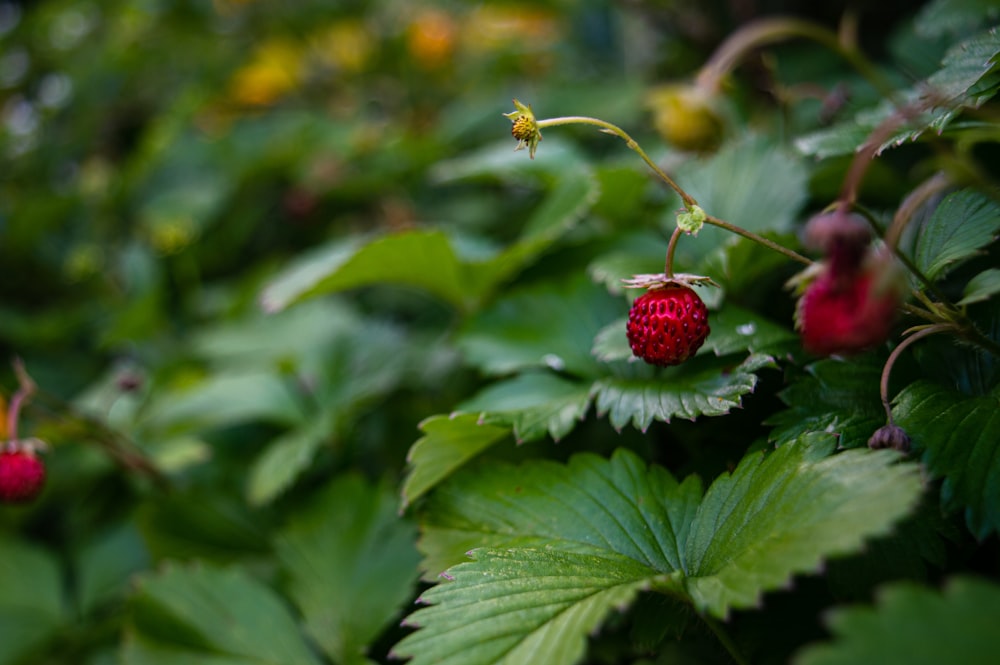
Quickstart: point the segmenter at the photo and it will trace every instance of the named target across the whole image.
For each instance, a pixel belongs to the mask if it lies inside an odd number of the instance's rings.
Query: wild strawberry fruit
[[[888,424],[875,431],[868,441],[869,448],[874,449],[882,449],[889,448],[894,449],[900,452],[907,453],[911,451],[911,439],[902,428],[894,424]]]
[[[840,276],[829,270],[824,271],[818,279],[809,286],[799,301],[797,309],[797,322],[805,350],[818,355],[845,354],[856,353],[875,346],[888,338],[900,304],[900,291],[892,284],[885,284],[875,270],[870,269]]]
[[[0,452],[0,501],[7,503],[15,503],[31,501],[39,494],[43,486],[46,474],[44,464],[31,447],[9,447]]]
[[[682,363],[698,350],[709,335],[708,312],[704,302],[691,288],[681,285],[668,285],[663,287],[651,289],[635,300],[630,311],[627,326],[627,337],[633,354],[648,363],[660,366],[670,366]]]

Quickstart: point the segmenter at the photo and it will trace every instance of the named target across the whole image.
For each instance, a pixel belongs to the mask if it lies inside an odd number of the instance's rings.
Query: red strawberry
[[[703,301],[690,287],[679,285],[669,285],[650,290],[635,300],[629,314],[627,326],[627,338],[634,355],[653,365],[667,366],[681,364],[700,348],[709,334],[708,311]]]
[[[798,303],[797,320],[804,348],[814,354],[823,355],[856,353],[881,343],[888,338],[900,304],[900,292],[893,284],[885,284],[876,270],[870,269],[839,276],[829,269],[810,285]]]
[[[13,448],[0,452],[0,501],[7,503],[26,502],[35,498],[41,490],[45,479],[45,468],[43,463],[30,448]]]

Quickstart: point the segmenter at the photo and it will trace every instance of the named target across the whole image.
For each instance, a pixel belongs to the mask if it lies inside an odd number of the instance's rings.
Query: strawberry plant
[[[689,3],[419,3],[111,2],[104,5],[51,1],[0,3],[0,253],[10,279],[4,280],[0,338],[12,361],[0,374],[0,665],[50,663],[146,665],[617,663],[992,663],[1000,646],[991,621],[1000,607],[1000,276],[999,41],[995,3],[941,0],[831,14],[808,3],[784,2],[785,16]]]

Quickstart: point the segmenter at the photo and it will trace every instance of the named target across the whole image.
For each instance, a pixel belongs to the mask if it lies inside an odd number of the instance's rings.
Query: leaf
[[[528,264],[578,222],[585,212],[591,208],[599,196],[599,183],[590,170],[578,166],[564,171],[527,221],[521,238],[489,260],[464,260],[456,251],[450,238],[441,230],[417,230],[376,237],[363,244],[355,240],[337,241],[300,259],[266,287],[260,298],[264,311],[275,312],[310,297],[375,284],[397,284],[421,288],[460,309],[468,309],[491,293],[495,287]]]
[[[775,426],[767,439],[779,446],[794,440],[809,432],[826,432],[839,435],[839,446],[846,448],[865,446],[871,434],[885,423],[885,412],[881,402],[879,389],[882,366],[878,359],[865,356],[847,360],[825,359],[809,365],[804,376],[798,378],[778,395],[790,408],[775,413],[766,420],[765,424]]]
[[[24,660],[31,653],[54,638],[64,623],[63,581],[56,558],[45,549],[12,538],[9,534],[0,536],[0,643],[3,647],[0,651],[0,665],[13,665]]]
[[[422,595],[421,601],[435,605],[410,616],[406,625],[425,626],[396,646],[391,653],[396,657],[412,657],[412,665],[446,662],[466,665],[488,665],[494,663],[542,663],[557,665],[579,662],[585,652],[586,636],[595,630],[612,608],[626,606],[655,573],[627,557],[606,553],[557,552],[541,550],[498,550],[484,549],[472,553],[474,561],[451,569],[456,582],[437,586]]]
[[[686,162],[678,171],[677,178],[707,213],[743,228],[759,233],[789,231],[807,198],[808,170],[798,156],[763,136],[749,135],[729,143],[708,159]],[[698,265],[716,252],[725,251],[729,244],[738,242],[734,234],[707,224],[694,240],[681,240],[677,247],[676,261],[681,265]],[[675,227],[675,206],[668,209],[662,224],[669,231]]]
[[[958,305],[965,305],[983,301],[988,299],[997,293],[1000,293],[1000,269],[992,268],[978,274],[969,281],[964,290],[963,297],[958,303]]]
[[[412,446],[407,457],[410,469],[401,489],[402,505],[404,509],[478,454],[510,434],[510,428],[479,423],[477,414],[447,416],[437,415],[420,422],[420,429],[426,434]]]
[[[467,297],[462,288],[462,267],[447,237],[443,232],[418,230],[382,236],[363,243],[353,238],[344,241],[340,239],[300,259],[266,287],[260,299],[263,310],[275,313],[309,297],[380,283],[403,284],[417,286],[459,307],[464,305]]]
[[[512,379],[491,385],[457,407],[457,411],[478,413],[480,423],[512,427],[515,439],[519,443],[537,440],[547,434],[557,441],[570,432],[578,421],[583,419],[590,405],[590,385],[570,381],[546,372],[527,372]]]
[[[624,309],[620,301],[579,273],[560,283],[545,283],[516,290],[472,318],[462,328],[456,342],[470,364],[491,375],[504,374],[527,368],[545,367],[579,376],[598,376],[601,372],[599,362],[590,354],[594,336],[603,326]]]
[[[258,421],[287,425],[296,425],[303,419],[303,412],[290,391],[288,383],[272,370],[258,370],[246,371],[242,369],[222,372],[212,375],[193,386],[180,389],[160,391],[145,412],[140,415],[140,424],[160,432],[201,430]]]
[[[637,428],[645,432],[654,419],[667,422],[676,417],[693,420],[702,415],[722,415],[741,405],[741,398],[755,389],[758,379],[754,372],[774,365],[773,359],[765,355],[753,354],[737,366],[730,358],[717,358],[705,355],[698,355],[679,366],[662,369],[653,379],[643,378],[608,377],[598,380],[593,389],[598,416],[608,414],[611,425],[619,430],[630,422]]]
[[[931,473],[944,479],[941,494],[942,505],[949,510],[964,508],[966,522],[971,531],[979,540],[1000,529],[1000,457],[997,453],[1000,446],[1000,388],[996,388],[990,396],[972,397],[922,379],[910,385],[897,396],[893,412],[897,424],[907,431]]]
[[[918,267],[927,277],[934,279],[942,277],[953,268],[977,254],[979,249],[991,242],[1000,229],[1000,206],[984,195],[971,189],[966,189],[947,196],[936,209],[931,217],[923,226],[917,239],[913,258]]]
[[[877,153],[909,141],[915,140],[928,131],[942,132],[964,107],[977,107],[997,93],[995,82],[979,87],[981,83],[996,67],[996,55],[1000,48],[1000,35],[994,30],[989,30],[956,45],[946,53],[940,69],[924,81],[898,95],[900,103],[913,105],[919,102],[930,107],[925,112],[915,114],[916,118],[905,123],[877,148]],[[809,134],[796,140],[796,146],[802,153],[824,159],[833,156],[853,153],[867,141],[873,130],[897,112],[896,102],[885,100],[877,106],[859,111],[855,117],[836,126]]]
[[[291,614],[275,593],[237,569],[224,569],[200,565],[185,566],[169,565],[160,572],[141,577],[136,593],[130,601],[133,623],[127,634],[121,660],[124,665],[179,662],[261,665],[320,665],[306,645]]]
[[[947,662],[975,665],[988,665],[995,662],[1000,643],[994,620],[1000,614],[1000,587],[983,579],[971,577],[952,577],[941,592],[909,583],[896,584],[882,589],[878,595],[876,608],[856,607],[836,609],[829,615],[828,623],[834,638],[831,643],[812,645],[801,651],[793,661],[798,665],[853,665],[857,663],[879,663],[885,665],[929,665]]]
[[[373,486],[356,476],[344,476],[333,481],[305,508],[297,512],[275,542],[277,555],[288,579],[287,590],[304,617],[306,631],[335,663],[357,663],[368,646],[397,614],[404,602],[410,599],[417,576],[418,553],[415,547],[416,528],[397,515],[395,496],[385,488]]]
[[[296,479],[311,463],[317,450],[331,438],[335,425],[334,419],[326,413],[315,418],[308,424],[289,431],[272,441],[268,447],[254,462],[250,469],[247,484],[247,499],[251,505],[258,506],[269,503],[292,485]]]
[[[884,533],[915,504],[921,489],[917,465],[899,464],[896,452],[860,450],[829,456],[833,439],[797,442],[766,455],[750,454],[733,473],[717,479],[702,498],[701,482],[694,475],[680,483],[661,467],[648,467],[636,454],[620,449],[608,461],[590,453],[574,455],[566,465],[538,460],[520,465],[479,465],[455,476],[431,497],[425,513],[421,545],[429,571],[456,562],[463,547],[472,547],[471,562],[453,564],[440,583],[421,597],[433,606],[415,611],[406,623],[421,627],[394,648],[395,655],[414,658],[413,665],[444,661],[454,665],[527,662],[567,665],[581,659],[585,638],[610,611],[632,601],[637,590],[649,587],[686,600],[699,610],[724,618],[731,609],[753,607],[764,592],[784,585],[794,574],[815,571],[825,557],[857,550],[868,537]]]
[[[124,596],[130,576],[149,567],[149,556],[138,530],[131,523],[123,523],[116,528],[95,538],[80,552],[75,561],[76,592],[77,604],[83,614],[89,613],[102,603]]]
[[[928,37],[937,37],[945,35],[964,35],[985,25],[995,23],[1000,16],[1000,9],[994,0],[932,0],[919,10],[915,22],[915,28],[917,32]]]

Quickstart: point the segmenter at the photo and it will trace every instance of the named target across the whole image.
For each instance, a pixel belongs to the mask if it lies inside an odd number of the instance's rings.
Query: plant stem
[[[898,358],[904,350],[917,341],[931,335],[957,329],[954,323],[939,323],[927,327],[913,333],[893,349],[883,368],[880,384],[880,394],[882,403],[886,413],[888,424],[893,425],[894,421],[888,396],[889,380],[892,368]]]
[[[673,277],[673,264],[676,247],[679,237],[684,233],[680,227],[675,227],[669,241],[666,253],[664,273],[668,279]]]
[[[778,17],[758,20],[748,23],[730,35],[717,49],[697,74],[697,85],[705,90],[714,91],[719,89],[721,79],[736,66],[749,51],[765,45],[793,38],[804,38],[817,42],[842,57],[881,94],[887,98],[893,95],[893,88],[869,60],[855,47],[844,45],[836,33],[821,25],[800,19]]]
[[[806,265],[812,265],[813,261],[781,245],[750,231],[710,215],[706,215],[705,222],[742,236],[780,253],[793,260]]]
[[[599,127],[603,131],[617,136],[624,140],[629,148],[636,152],[656,175],[679,195],[687,208],[695,207],[698,203],[654,162],[636,141],[622,129],[608,122],[595,118],[584,116],[565,116],[536,121],[538,130],[548,127],[573,124],[585,124]]]
[[[662,181],[677,193],[689,210],[698,205],[697,201],[684,190],[652,160],[636,141],[623,130],[615,125],[599,119],[585,116],[565,116],[536,121],[536,125],[539,130],[548,127],[573,124],[585,124],[599,127],[605,132],[618,136],[624,140],[630,149],[634,150]],[[706,215],[706,222],[749,239],[806,265],[812,265],[811,260],[757,234],[710,215]]]
[[[736,644],[715,618],[705,615],[702,618],[733,660],[737,665],[749,665],[749,661],[741,654]]]
[[[37,387],[35,383],[28,374],[21,359],[16,357],[13,361],[13,367],[19,382],[19,387],[13,396],[8,409],[6,427],[8,438],[13,441],[18,439],[18,423],[21,409],[36,391]]]

